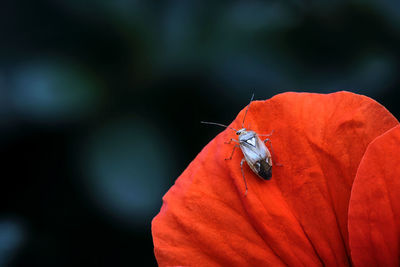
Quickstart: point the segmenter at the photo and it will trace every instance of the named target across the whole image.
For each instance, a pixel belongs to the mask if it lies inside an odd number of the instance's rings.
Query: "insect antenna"
[[[235,131],[236,133],[237,131],[237,130],[229,126],[227,126],[223,124],[212,122],[201,121],[201,123],[206,124],[216,125],[219,126],[231,129]]]
[[[246,110],[245,113],[242,124],[242,128],[244,128],[244,124],[247,113],[249,109],[250,105],[253,100],[254,96],[254,93],[253,93],[249,104],[248,105]]]

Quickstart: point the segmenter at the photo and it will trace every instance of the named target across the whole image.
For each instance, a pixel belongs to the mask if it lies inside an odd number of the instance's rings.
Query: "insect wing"
[[[240,146],[247,162],[250,168],[259,176],[264,179],[269,179],[271,174],[269,174],[272,164],[271,155],[268,149],[265,145],[263,141],[256,135],[252,137],[247,139],[240,142]]]
[[[243,140],[240,141],[240,146],[245,157],[247,162],[250,164],[254,164],[258,161],[262,159],[268,158],[272,158],[271,157],[269,150],[257,135],[255,135],[247,139]]]
[[[272,158],[271,154],[269,150],[266,146],[264,142],[257,136],[257,148],[259,151],[263,151],[263,155],[266,160],[267,163],[271,166],[272,166]]]

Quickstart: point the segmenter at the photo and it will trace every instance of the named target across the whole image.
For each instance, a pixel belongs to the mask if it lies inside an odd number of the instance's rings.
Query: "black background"
[[[346,90],[367,95],[381,103],[398,118],[400,112],[397,89],[400,79],[398,73],[400,58],[400,5],[395,1],[125,1],[2,1],[0,12],[0,142],[3,158],[1,166],[0,266],[117,266],[156,265],[151,236],[151,219],[160,211],[162,196],[196,155],[221,129],[199,124],[202,119],[229,124],[248,102],[253,92],[256,99],[266,99],[284,91],[303,91],[325,93]]]

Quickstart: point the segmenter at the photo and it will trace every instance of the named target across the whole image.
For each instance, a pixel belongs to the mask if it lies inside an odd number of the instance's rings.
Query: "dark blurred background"
[[[258,99],[265,99],[283,91],[305,91],[325,93],[341,90],[347,90],[368,95],[386,106],[395,116],[399,117],[398,95],[400,51],[400,2],[393,0],[369,1],[312,0],[266,1],[130,1],[126,0],[100,1],[9,0],[0,2],[0,144],[2,155],[0,197],[0,266],[120,266],[155,265],[150,224],[162,205],[162,196],[196,155],[221,129],[200,124],[201,119],[229,124],[248,102],[253,91]]]

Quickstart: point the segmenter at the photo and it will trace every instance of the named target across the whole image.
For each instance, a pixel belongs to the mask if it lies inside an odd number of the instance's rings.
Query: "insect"
[[[231,160],[236,148],[239,146],[244,156],[240,164],[243,178],[245,185],[245,197],[248,191],[247,184],[244,173],[243,168],[243,163],[246,161],[251,170],[257,174],[261,178],[265,180],[271,179],[272,173],[272,157],[270,152],[265,143],[269,142],[271,147],[271,151],[273,152],[271,142],[269,138],[264,139],[266,140],[261,140],[259,136],[265,136],[267,137],[272,135],[273,131],[269,134],[258,134],[254,131],[248,130],[244,128],[244,124],[246,116],[254,97],[254,93],[247,108],[242,122],[242,128],[238,130],[226,125],[218,123],[211,122],[201,121],[201,123],[206,124],[210,124],[224,127],[235,131],[238,136],[238,140],[232,138],[225,144],[230,144],[232,141],[236,143],[229,158],[224,159],[227,160]]]

